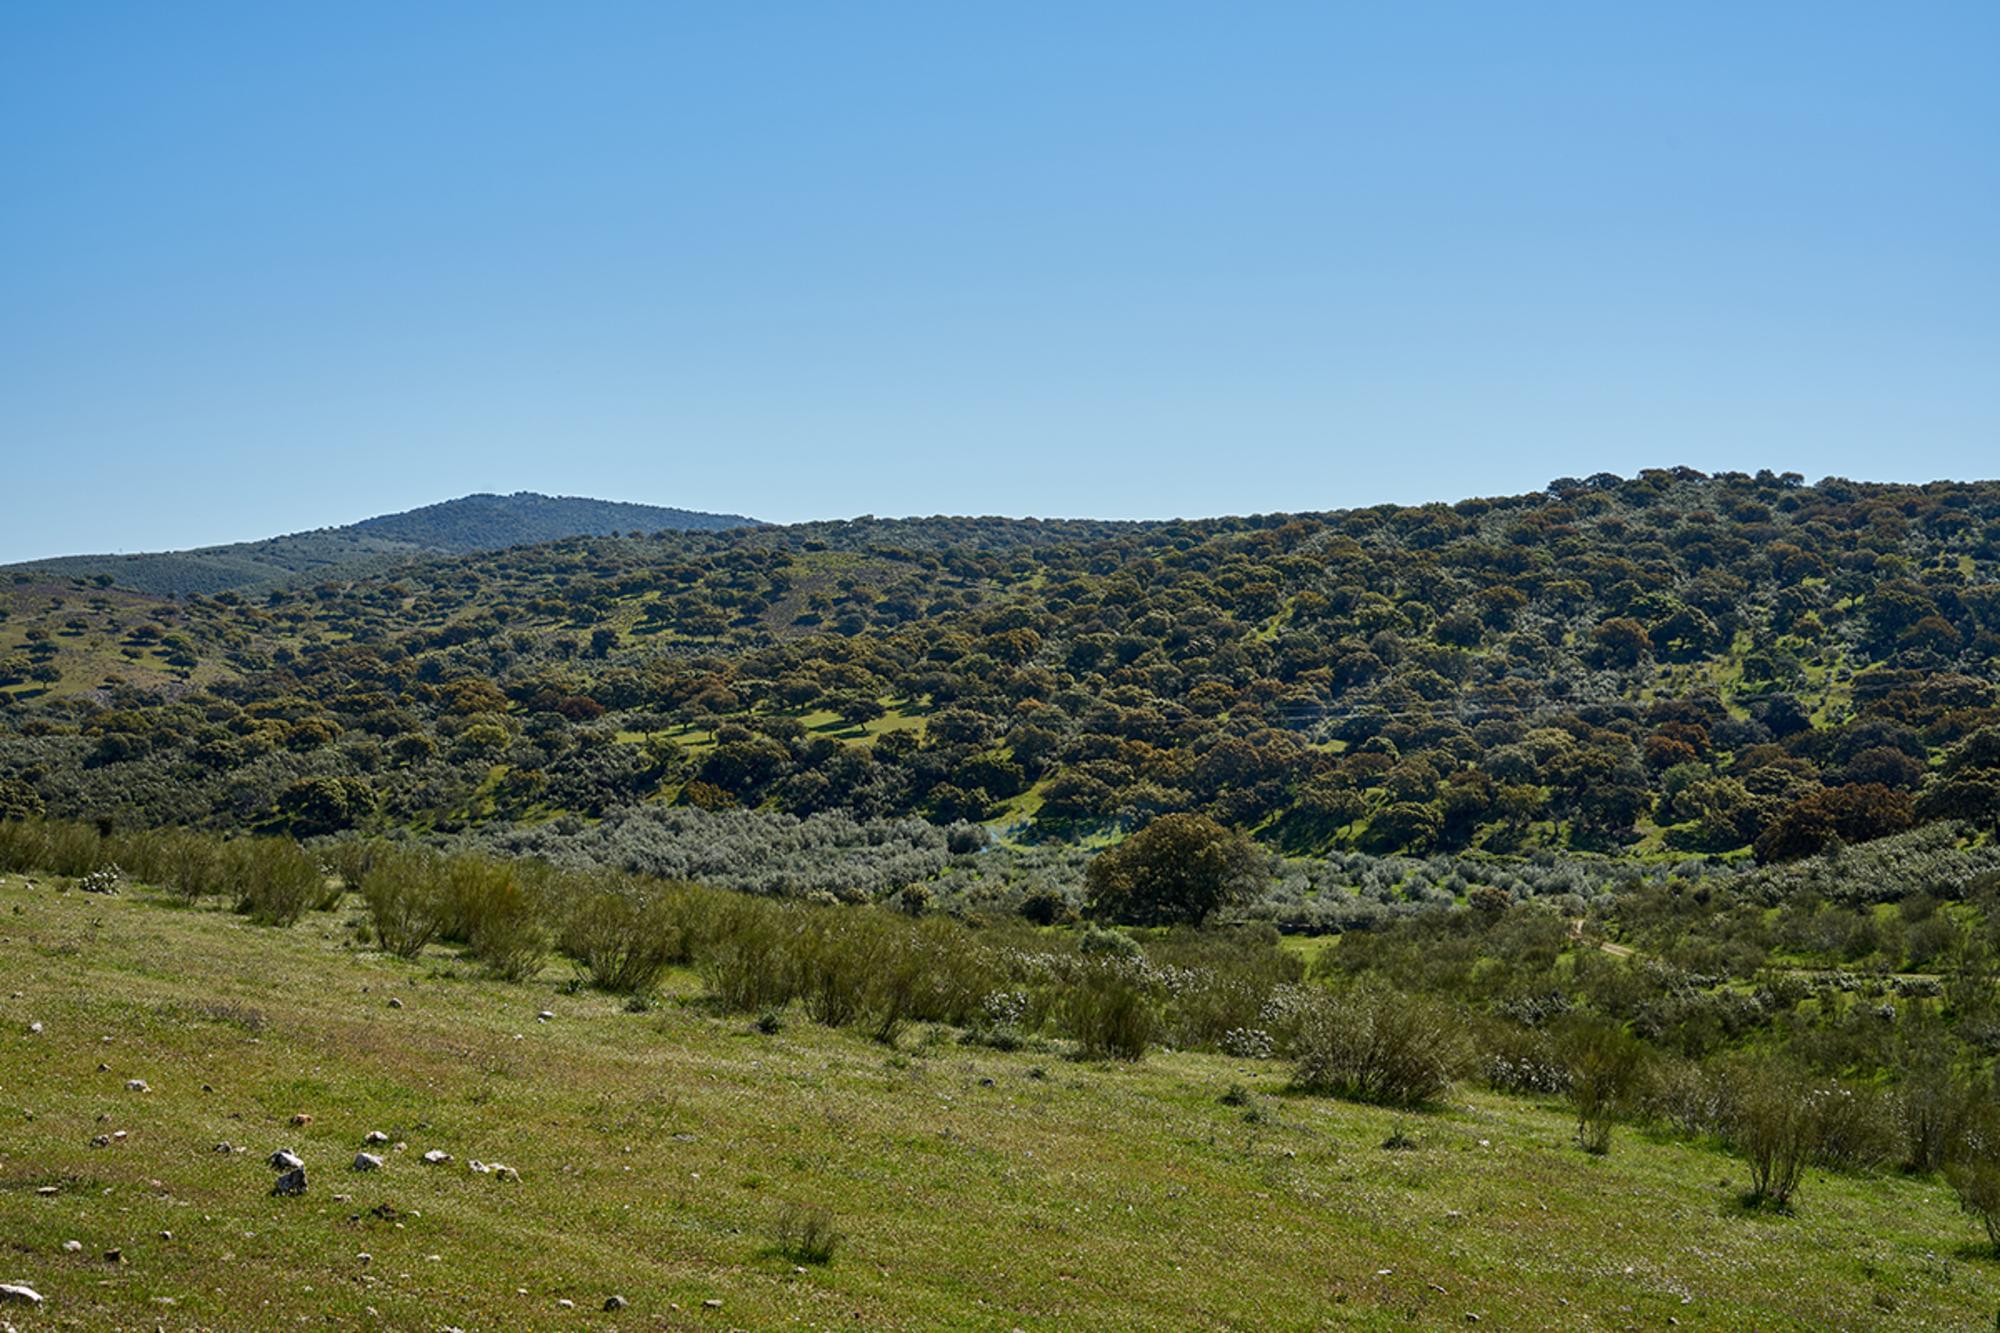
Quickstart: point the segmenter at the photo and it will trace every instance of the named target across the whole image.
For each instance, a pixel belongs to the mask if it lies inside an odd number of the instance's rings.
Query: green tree
[[[1170,814],[1158,818],[1118,846],[1095,857],[1086,872],[1086,910],[1089,915],[1130,924],[1199,924],[1219,908],[1252,895],[1263,877],[1261,858],[1247,838],[1202,815]]]

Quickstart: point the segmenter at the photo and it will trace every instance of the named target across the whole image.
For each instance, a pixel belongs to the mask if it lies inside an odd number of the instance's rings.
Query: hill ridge
[[[339,569],[347,577],[373,573],[397,560],[428,555],[465,555],[579,536],[601,536],[628,531],[690,530],[717,531],[762,524],[746,516],[521,490],[507,494],[482,491],[353,522],[244,541],[157,552],[77,554],[24,561],[0,567],[11,573],[87,579],[145,594],[174,597],[285,586]]]

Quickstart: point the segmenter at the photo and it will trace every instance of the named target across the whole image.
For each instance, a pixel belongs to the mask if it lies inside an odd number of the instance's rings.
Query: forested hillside
[[[1094,842],[1169,811],[1201,811],[1286,853],[1744,855],[1775,862],[1945,819],[1990,824],[1999,813],[2000,483],[1888,485],[1673,469],[1559,482],[1536,494],[1417,506],[1147,524],[939,518],[576,538],[274,589],[154,600],[31,573],[0,589],[0,805],[131,822],[453,833],[661,805],[986,825],[1013,841]]]
[[[346,525],[245,542],[173,552],[63,556],[6,567],[4,572],[20,576],[80,580],[148,595],[175,597],[285,585],[327,576],[359,577],[426,553],[466,553],[548,541],[570,536],[667,529],[719,530],[755,524],[750,518],[646,505],[520,492],[508,495],[477,494]]]

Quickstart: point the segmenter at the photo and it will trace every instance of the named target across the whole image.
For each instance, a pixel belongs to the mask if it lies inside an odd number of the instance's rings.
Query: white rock
[[[0,1303],[17,1303],[35,1307],[42,1305],[44,1298],[32,1288],[21,1284],[0,1284]]]
[[[383,1159],[379,1156],[365,1152],[359,1152],[353,1160],[352,1169],[357,1172],[362,1172],[379,1170],[383,1165]]]
[[[304,1165],[302,1158],[291,1150],[282,1149],[273,1152],[267,1160],[267,1164],[272,1170],[283,1172],[299,1169]]]
[[[477,1159],[473,1159],[468,1162],[468,1168],[470,1172],[477,1174],[485,1174],[489,1173],[491,1169],[488,1165]]]
[[[556,1016],[554,1012],[549,1010],[544,1010],[539,1012],[537,1016],[538,1021],[545,1022],[553,1020]]]
[[[44,1026],[42,1022],[37,1021],[30,1024],[28,1031],[32,1035],[41,1035],[44,1031]]]
[[[422,1160],[428,1164],[435,1165],[447,1163],[452,1160],[452,1155],[436,1148],[425,1152],[422,1156]]]
[[[390,1142],[390,1136],[380,1131],[370,1131],[365,1137],[364,1142],[371,1145],[384,1144]]]
[[[128,1091],[139,1093],[150,1093],[151,1089],[145,1080],[135,1078],[127,1081],[126,1086]]]

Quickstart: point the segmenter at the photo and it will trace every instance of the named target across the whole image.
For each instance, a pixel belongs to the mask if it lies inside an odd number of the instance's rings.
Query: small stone
[[[606,1311],[613,1311],[626,1308],[629,1303],[622,1295],[612,1295],[605,1300],[602,1308]]]
[[[142,1079],[133,1078],[127,1081],[126,1086],[128,1091],[142,1094],[151,1092],[150,1086]]]
[[[300,1112],[293,1115],[290,1119],[290,1123],[294,1126],[302,1127],[313,1123],[313,1116],[307,1113]]]
[[[391,997],[387,1003],[389,1008],[394,1009],[399,1009],[403,1008],[403,1003],[399,998]]]
[[[720,1309],[723,1305],[723,1301],[718,1298],[709,1298],[704,1300],[703,1304],[704,1308],[711,1309]]]
[[[92,1147],[100,1148],[109,1147],[112,1141],[111,1136],[104,1134],[100,1134],[93,1137],[91,1144]]]
[[[165,1242],[171,1242],[174,1238],[173,1233],[169,1230],[164,1230],[159,1233],[159,1239]]]
[[[281,1196],[298,1196],[306,1193],[307,1183],[305,1171],[302,1166],[285,1172],[275,1182],[271,1193]]]
[[[567,1298],[559,1298],[556,1303],[560,1309],[575,1309],[574,1301]]]
[[[383,1165],[383,1159],[379,1156],[365,1152],[359,1152],[353,1160],[352,1169],[357,1172],[363,1172],[379,1170]]]
[[[113,1248],[104,1252],[103,1257],[104,1262],[111,1264],[123,1264],[124,1258],[121,1249]]]
[[[273,1152],[267,1160],[267,1164],[272,1170],[283,1172],[301,1169],[304,1164],[302,1158],[292,1150],[281,1149]]]
[[[556,1016],[554,1012],[550,1010],[542,1010],[537,1015],[538,1021],[545,1022],[552,1021]]]
[[[217,1143],[213,1146],[212,1151],[219,1154],[230,1154],[236,1150],[233,1145],[226,1141],[222,1141]]]
[[[492,1174],[499,1180],[518,1182],[521,1177],[515,1168],[501,1164],[493,1164],[491,1168]]]
[[[33,1289],[24,1284],[0,1284],[0,1304],[21,1304],[37,1308],[43,1304],[44,1298]]]
[[[477,1159],[473,1159],[468,1162],[468,1168],[471,1173],[478,1174],[486,1174],[492,1170],[488,1165]]]
[[[39,1020],[30,1024],[28,1031],[33,1035],[38,1035],[44,1032],[44,1025]]]
[[[381,1131],[371,1131],[364,1137],[364,1142],[371,1145],[385,1144],[391,1141],[389,1135]]]
[[[365,1252],[361,1252],[356,1255],[356,1261],[364,1265],[372,1262],[372,1254]]]
[[[433,1165],[445,1164],[453,1160],[451,1154],[438,1149],[427,1150],[421,1157],[425,1163]]]
[[[59,1187],[51,1185],[37,1187],[36,1191],[37,1197],[55,1197],[59,1192]]]
[[[82,1241],[71,1239],[64,1242],[62,1248],[67,1253],[80,1253],[83,1248]]]

